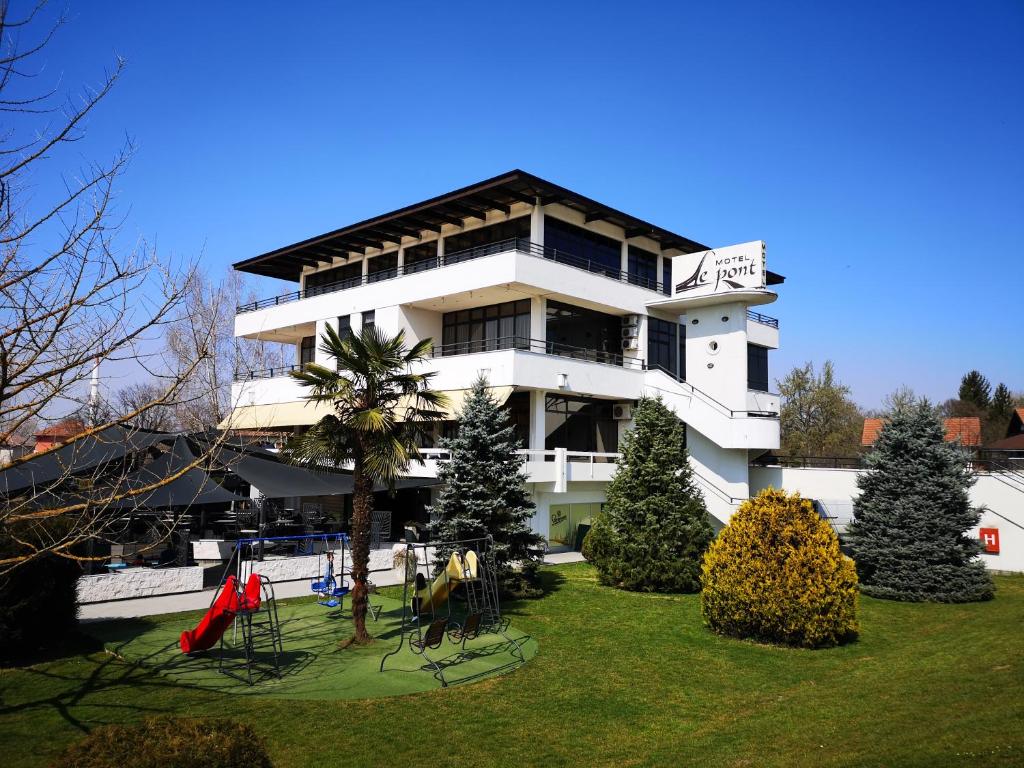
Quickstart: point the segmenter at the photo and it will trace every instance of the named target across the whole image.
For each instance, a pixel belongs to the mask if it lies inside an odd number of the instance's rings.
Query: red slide
[[[180,649],[187,654],[209,649],[216,643],[231,624],[241,607],[251,610],[259,609],[261,601],[260,583],[258,574],[253,574],[248,578],[241,606],[237,594],[237,581],[235,575],[229,575],[220,594],[195,629],[183,631],[180,637]]]

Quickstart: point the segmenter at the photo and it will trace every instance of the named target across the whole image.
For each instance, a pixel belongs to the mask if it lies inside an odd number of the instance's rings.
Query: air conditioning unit
[[[624,326],[621,330],[622,338],[626,339],[629,338],[637,338],[639,335],[639,328],[636,326]]]
[[[617,420],[632,420],[632,405],[627,403],[628,404],[615,404],[613,407],[613,418]]]
[[[622,341],[622,351],[635,351],[639,349],[639,341],[635,336],[630,338],[624,338]]]
[[[630,327],[639,327],[640,319],[639,315],[632,314],[628,315],[622,316],[622,324],[623,328]]]

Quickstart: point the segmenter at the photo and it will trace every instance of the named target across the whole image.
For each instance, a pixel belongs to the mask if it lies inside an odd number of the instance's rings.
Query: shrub
[[[77,562],[53,555],[45,555],[16,566],[10,573],[0,576],[0,661],[10,661],[61,644],[77,631],[78,608],[76,586],[81,570]],[[19,548],[8,535],[0,535],[0,556],[9,556],[19,553]]]
[[[86,737],[68,747],[52,764],[53,768],[195,768],[273,768],[262,741],[249,725],[222,718],[188,718],[156,717],[135,725],[109,725],[96,728]]]
[[[857,632],[857,577],[854,563],[840,552],[838,539],[828,523],[820,518],[809,501],[770,487],[742,505],[705,554],[702,570],[702,613],[709,627],[724,635],[810,648],[836,645]]]
[[[623,438],[622,455],[617,471],[607,490],[607,501],[601,512],[594,517],[592,527],[584,541],[583,554],[597,569],[602,583],[630,590],[661,592],[696,592],[700,584],[700,558],[714,535],[702,495],[695,486],[688,460],[683,423],[659,398],[641,398],[635,411],[635,426]]]

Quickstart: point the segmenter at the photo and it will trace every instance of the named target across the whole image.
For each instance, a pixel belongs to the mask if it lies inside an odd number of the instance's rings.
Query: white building
[[[630,425],[630,406],[642,395],[660,394],[686,424],[689,450],[712,514],[721,525],[750,490],[749,460],[779,445],[779,397],[769,392],[768,355],[779,346],[778,321],[751,309],[776,299],[770,288],[784,279],[764,269],[764,245],[760,241],[710,252],[703,245],[518,170],[237,263],[239,271],[290,281],[288,292],[238,308],[235,336],[288,343],[295,347],[295,366],[316,359],[317,339],[329,323],[344,332],[372,322],[391,334],[403,328],[409,341],[434,338],[434,388],[448,391],[455,409],[474,378],[482,371],[511,413],[527,450],[529,479],[538,510],[534,527],[554,543],[571,543],[577,529],[603,500],[621,435]],[[233,386],[235,428],[301,427],[315,422],[324,412],[303,403],[301,387],[282,370],[251,372]],[[392,500],[397,525],[422,511],[423,496]],[[429,461],[413,472],[427,475],[435,469]]]

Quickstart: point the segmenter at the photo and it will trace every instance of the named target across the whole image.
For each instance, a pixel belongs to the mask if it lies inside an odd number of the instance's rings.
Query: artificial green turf
[[[627,594],[597,585],[592,568],[581,564],[545,570],[550,593],[542,599],[503,606],[517,629],[538,639],[539,653],[519,670],[477,683],[404,696],[336,702],[227,694],[182,685],[152,669],[130,666],[102,652],[80,652],[55,661],[0,672],[0,763],[13,768],[42,765],[66,743],[97,724],[138,719],[149,714],[229,715],[249,723],[267,740],[275,763],[282,768],[383,766],[437,763],[475,766],[678,766],[996,766],[1024,764],[1024,577],[998,577],[995,601],[964,605],[911,604],[861,599],[861,637],[847,646],[819,651],[781,649],[714,636],[701,625],[698,597]]]
[[[266,643],[258,648],[257,685],[218,672],[219,646],[206,653],[189,656],[181,653],[178,644],[182,630],[194,627],[204,612],[192,612],[140,620],[112,621],[86,626],[85,631],[101,640],[107,650],[123,660],[153,668],[182,685],[244,696],[268,696],[293,699],[345,699],[390,696],[431,690],[440,686],[437,670],[403,643],[399,652],[388,658],[384,672],[380,671],[381,658],[388,650],[398,649],[402,626],[402,602],[386,597],[373,597],[373,604],[383,607],[377,621],[369,621],[369,628],[378,641],[369,647],[338,648],[338,641],[353,635],[350,613],[346,610],[324,608],[311,597],[278,601],[278,614],[284,652],[279,659],[281,678],[271,675],[271,654]],[[448,685],[462,684],[513,670],[520,664],[509,641],[499,634],[484,634],[462,646],[445,641],[438,649],[426,651],[429,658],[438,664]],[[536,653],[536,642],[511,626],[505,634],[520,647],[523,658],[528,660]],[[226,663],[236,667],[242,657],[240,649],[225,649]],[[231,628],[225,637],[233,637]]]

